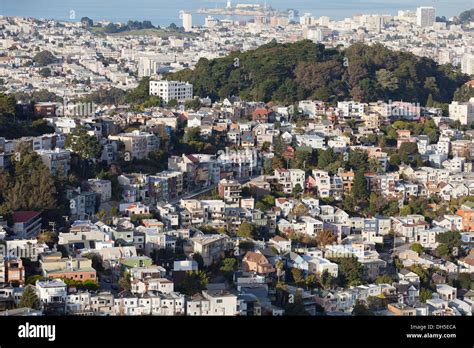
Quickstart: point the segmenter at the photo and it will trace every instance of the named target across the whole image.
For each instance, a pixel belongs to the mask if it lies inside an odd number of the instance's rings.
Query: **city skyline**
[[[139,0],[132,6],[125,0],[118,4],[109,0],[102,0],[102,4],[97,7],[97,1],[87,0],[69,0],[65,1],[55,0],[25,0],[20,3],[10,0],[4,0],[0,6],[0,15],[6,15],[43,18],[71,21],[76,21],[83,17],[89,17],[95,20],[101,20],[117,22],[126,22],[130,20],[149,20],[156,25],[166,26],[180,21],[179,11],[190,11],[193,15],[196,25],[203,25],[207,15],[201,15],[196,12],[200,8],[226,7],[227,1],[218,2],[202,0],[197,1],[181,0],[172,3],[166,2],[161,3],[149,0]],[[356,7],[350,6],[350,0],[337,0],[328,5],[301,0],[291,2],[291,6],[282,0],[273,0],[266,3],[277,10],[284,11],[291,9],[298,10],[301,15],[308,12],[316,16],[328,16],[335,20],[339,20],[359,14],[389,14],[394,15],[400,10],[414,10],[420,6],[432,6],[436,8],[439,16],[451,17],[457,15],[464,10],[468,9],[469,4],[462,0],[448,1],[444,0],[410,1],[388,1],[383,0],[366,2],[359,2]],[[230,17],[236,19],[249,19],[249,17]],[[256,1],[255,3],[263,5],[265,1]],[[253,1],[241,1],[241,3],[250,3]],[[49,6],[45,6],[42,1],[47,2]],[[221,19],[227,16],[216,16]],[[239,1],[232,2],[235,6]],[[73,12],[75,18],[70,17]]]
[[[23,0],[22,6],[2,5],[8,16],[0,16],[0,313],[1,343],[66,343],[82,335],[86,344],[166,342],[195,344],[209,340],[221,345],[248,326],[259,330],[257,340],[298,346],[299,342],[341,344],[381,345],[385,342],[456,345],[473,339],[469,331],[474,306],[474,8],[452,8],[453,19],[442,18],[444,1],[422,1],[414,7],[399,1],[366,0],[350,8],[347,0],[337,0],[311,11],[308,1],[283,2],[279,0],[250,4],[223,1],[215,8],[212,1],[138,2],[119,0],[114,2],[83,0],[50,3],[50,8],[40,9],[45,3]],[[64,16],[65,20],[28,17],[27,13]],[[274,328],[295,325],[299,330],[284,334]],[[232,325],[221,317],[233,317],[245,326]],[[188,322],[202,320],[210,332]],[[97,21],[104,16],[110,19],[128,16],[122,21]],[[158,27],[156,13],[165,24]],[[342,329],[345,335],[331,334]]]

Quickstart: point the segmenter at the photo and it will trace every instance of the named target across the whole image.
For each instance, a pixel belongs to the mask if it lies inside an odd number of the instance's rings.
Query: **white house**
[[[338,275],[338,266],[337,264],[332,262],[327,259],[320,257],[314,257],[308,262],[309,268],[309,273],[313,273],[316,274],[321,275],[326,271],[333,277],[337,277]]]
[[[43,305],[54,304],[66,303],[67,294],[66,285],[62,280],[58,279],[48,279],[46,280],[38,280],[36,283],[36,289],[38,293],[38,297]]]
[[[210,307],[210,314],[214,315],[233,316],[237,314],[237,296],[231,293],[226,291],[217,290],[209,291],[203,291],[203,297],[209,301]]]
[[[149,93],[154,96],[158,96],[167,103],[171,100],[176,100],[179,102],[183,102],[193,99],[193,85],[185,82],[175,81],[168,81],[164,80],[160,81],[151,80],[149,83]]]

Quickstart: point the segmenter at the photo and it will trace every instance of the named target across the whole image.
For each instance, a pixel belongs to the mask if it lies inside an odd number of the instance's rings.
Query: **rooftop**
[[[19,211],[13,213],[13,222],[16,223],[24,223],[36,218],[41,214],[41,212],[33,211]]]

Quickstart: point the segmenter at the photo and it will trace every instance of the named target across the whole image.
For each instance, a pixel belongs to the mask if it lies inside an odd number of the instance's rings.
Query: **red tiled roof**
[[[186,155],[186,156],[191,162],[195,163],[199,163],[199,160],[195,157],[189,154],[190,155]]]
[[[471,80],[467,82],[464,84],[470,87],[473,88],[474,88],[474,80]]]
[[[257,108],[253,113],[253,115],[268,115],[269,113],[269,111],[267,109],[263,108]]]
[[[256,252],[253,252],[249,251],[244,257],[244,261],[248,261],[258,263],[267,263],[268,261],[264,255]]]
[[[27,222],[39,216],[42,213],[35,211],[19,211],[13,213],[13,222],[16,223],[20,223]]]
[[[465,263],[471,265],[469,266],[474,266],[474,258],[470,257],[466,257],[460,260],[461,261]]]

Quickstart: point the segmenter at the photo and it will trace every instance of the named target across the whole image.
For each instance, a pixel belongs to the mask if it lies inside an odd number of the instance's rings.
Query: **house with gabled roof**
[[[256,252],[248,251],[244,257],[242,263],[244,270],[250,272],[255,272],[259,274],[268,274],[274,272],[275,270],[266,257],[260,252]]]

